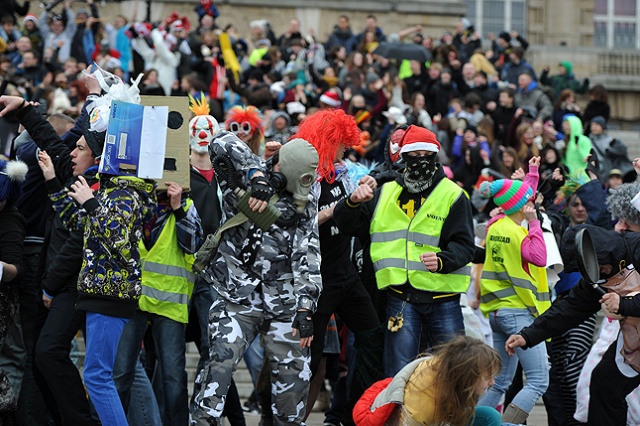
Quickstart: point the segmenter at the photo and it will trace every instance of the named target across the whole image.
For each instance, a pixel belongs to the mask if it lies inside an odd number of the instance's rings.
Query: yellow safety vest
[[[426,252],[441,252],[439,245],[443,224],[448,216],[451,206],[465,193],[459,186],[447,179],[442,179],[417,211],[412,219],[396,204],[403,189],[397,182],[390,182],[383,185],[370,227],[371,241],[370,253],[374,266],[378,288],[383,289],[389,286],[400,285],[407,283],[419,290],[447,293],[461,293],[467,290],[470,280],[470,265],[465,266],[448,274],[433,273],[427,270],[419,256]]]
[[[176,218],[174,214],[170,214],[166,221],[158,238],[151,250],[147,251],[144,244],[140,244],[142,271],[142,292],[139,302],[139,308],[144,311],[164,316],[181,323],[187,323],[189,300],[193,291],[195,276],[190,270],[194,261],[194,256],[190,254],[184,254],[179,246],[175,229]],[[194,202],[187,198],[186,209],[190,207]]]
[[[486,239],[486,255],[481,284],[481,311],[486,317],[491,312],[504,308],[516,308],[527,309],[536,317],[546,311],[551,305],[547,277],[545,268],[528,264],[529,273],[526,272],[522,265],[521,245],[528,232],[524,227],[520,226],[507,216],[498,220],[489,227]]]

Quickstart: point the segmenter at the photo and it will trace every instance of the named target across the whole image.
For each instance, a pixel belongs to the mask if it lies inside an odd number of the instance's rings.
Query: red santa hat
[[[23,20],[23,26],[27,21],[31,21],[34,23],[36,27],[40,27],[39,26],[38,18],[33,14],[27,14]]]
[[[179,19],[178,19],[171,23],[170,27],[170,31],[172,32],[183,31],[181,30],[189,31],[190,29],[190,23],[187,17],[186,16]]]
[[[327,91],[321,95],[319,101],[331,107],[338,108],[341,104],[341,102],[337,93],[331,91]]]
[[[392,154],[400,153],[404,153],[423,150],[437,153],[440,149],[440,143],[438,142],[435,134],[425,128],[411,124],[407,129],[403,137],[398,144],[393,144],[390,149]]]

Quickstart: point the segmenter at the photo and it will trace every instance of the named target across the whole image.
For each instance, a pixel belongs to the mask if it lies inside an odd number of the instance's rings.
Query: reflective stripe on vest
[[[189,299],[188,295],[184,294],[174,293],[162,291],[142,284],[142,295],[155,299],[167,302],[179,304],[188,304]]]
[[[194,282],[196,276],[193,272],[187,271],[184,267],[168,265],[149,261],[147,258],[144,262],[144,269],[149,272],[152,272],[163,275],[170,276],[187,279]]]
[[[420,255],[426,252],[438,253],[442,228],[452,205],[464,194],[461,188],[446,178],[438,183],[429,196],[417,211],[412,219],[396,204],[403,188],[395,182],[389,182],[382,187],[380,197],[374,212],[370,228],[371,240],[370,252],[375,271],[378,288],[383,289],[392,285],[400,285],[409,282],[415,289],[446,293],[461,293],[466,291],[470,280],[470,266],[466,265],[459,269],[447,274],[439,274],[428,271],[420,260]]]
[[[545,268],[528,264],[529,274],[522,268],[521,244],[528,234],[525,228],[518,225],[506,216],[492,224],[487,235],[487,248],[484,269],[482,273],[481,290],[481,309],[484,315],[502,308],[508,308],[527,309],[533,316],[538,316],[548,309],[550,305],[550,296]]]
[[[142,293],[139,302],[139,308],[144,311],[164,316],[180,323],[188,323],[188,310],[189,300],[193,290],[193,283],[196,275],[191,272],[194,256],[183,253],[179,246],[175,227],[176,221],[174,213],[169,215],[157,240],[148,252],[142,243],[140,248],[142,261]],[[192,199],[187,199],[185,210],[193,205]]]

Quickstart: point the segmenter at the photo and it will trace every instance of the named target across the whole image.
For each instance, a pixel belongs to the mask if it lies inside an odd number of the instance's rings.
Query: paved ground
[[[528,426],[547,426],[547,417],[546,412],[542,404],[537,404],[534,408],[527,422]],[[312,413],[306,426],[322,426],[324,419],[324,413]],[[255,416],[246,416],[247,426],[258,426],[260,417]]]

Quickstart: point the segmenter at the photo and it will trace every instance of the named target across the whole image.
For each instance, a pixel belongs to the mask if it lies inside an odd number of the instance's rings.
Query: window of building
[[[505,31],[509,32],[515,30],[524,35],[526,28],[526,0],[465,0],[467,7],[467,16],[474,24],[476,29],[484,38],[490,33],[494,33],[496,38],[500,32]]]
[[[640,48],[640,17],[638,14],[640,7],[640,0],[594,0],[594,46],[599,47],[629,49],[636,49]]]
[[[594,41],[594,47],[607,47],[607,26],[605,22],[595,22]]]
[[[635,16],[636,12],[637,0],[615,0],[614,5],[614,16]]]

